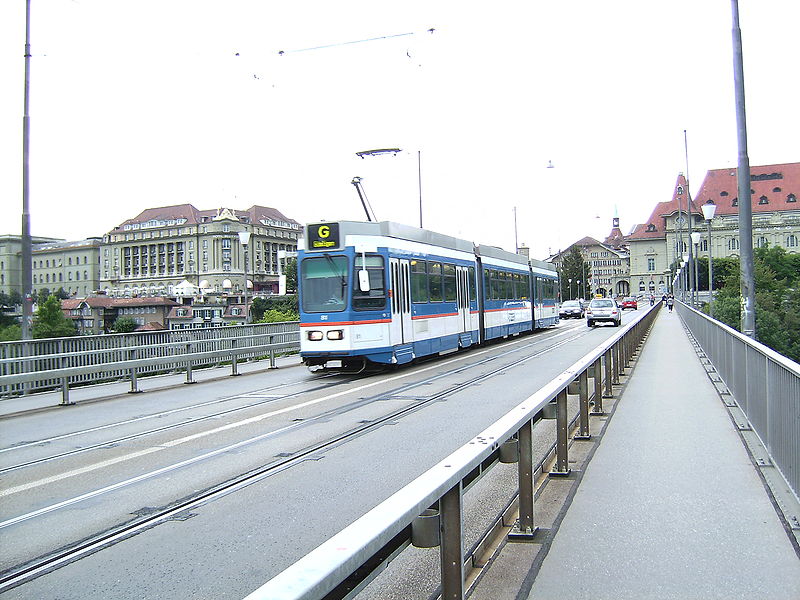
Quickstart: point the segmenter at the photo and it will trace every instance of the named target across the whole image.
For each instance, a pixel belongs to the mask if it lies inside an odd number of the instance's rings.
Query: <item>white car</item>
[[[587,327],[594,327],[597,322],[611,322],[615,327],[621,325],[621,310],[614,299],[592,299],[586,310]]]

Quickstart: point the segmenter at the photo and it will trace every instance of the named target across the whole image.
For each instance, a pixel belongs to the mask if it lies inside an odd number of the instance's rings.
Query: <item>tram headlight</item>
[[[323,332],[318,330],[312,330],[307,332],[307,339],[311,341],[319,341],[323,339]]]
[[[342,340],[343,338],[343,330],[329,330],[326,335],[327,339],[330,340]]]

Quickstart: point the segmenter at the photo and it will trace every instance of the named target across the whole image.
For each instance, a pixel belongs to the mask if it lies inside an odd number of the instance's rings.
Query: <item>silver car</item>
[[[574,300],[569,300],[562,303],[559,312],[559,317],[563,319],[570,318],[582,319],[584,315],[584,309],[580,301]]]
[[[611,322],[615,327],[621,325],[621,310],[614,299],[592,299],[586,310],[587,327],[594,327],[597,322]]]

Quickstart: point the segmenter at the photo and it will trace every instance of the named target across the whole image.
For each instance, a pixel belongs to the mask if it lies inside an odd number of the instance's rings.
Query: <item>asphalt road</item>
[[[104,399],[66,409],[41,410],[0,419],[0,464],[3,485],[0,491],[0,564],[7,573],[44,556],[167,507],[240,476],[298,455],[310,447],[367,426],[362,433],[288,463],[251,482],[182,511],[1,593],[2,598],[72,599],[112,598],[242,598],[442,459],[615,332],[613,326],[589,329],[577,319],[539,333],[368,377],[314,376],[301,366]],[[502,368],[500,372],[451,394],[445,391]],[[405,415],[374,425],[392,411],[414,407]],[[546,427],[538,433],[542,447],[549,443]],[[637,313],[627,313],[625,323]]]

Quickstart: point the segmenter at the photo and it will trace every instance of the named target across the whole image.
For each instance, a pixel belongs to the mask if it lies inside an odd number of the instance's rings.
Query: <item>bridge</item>
[[[106,348],[54,347],[5,349],[0,361],[1,473],[0,533],[4,549],[0,595],[4,598],[219,598],[547,598],[800,598],[798,463],[800,459],[800,372],[797,365],[679,303],[675,314],[658,305],[626,314],[623,328],[588,329],[581,321],[396,371],[365,377],[308,375],[294,357],[281,355],[296,343],[291,323],[271,328],[254,325],[191,339],[107,337]]]

